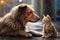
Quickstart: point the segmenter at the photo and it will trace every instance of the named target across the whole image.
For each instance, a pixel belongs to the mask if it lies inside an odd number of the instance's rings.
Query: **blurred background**
[[[45,15],[48,14],[50,15],[53,21],[60,21],[60,0],[0,0],[0,16],[4,15],[5,14],[10,11],[10,10],[12,7],[17,5],[23,3],[31,4],[34,8],[36,12],[36,14],[40,16],[42,19],[42,15],[45,14]]]
[[[58,23],[57,29],[59,29],[60,23],[60,0],[0,0],[0,17],[1,17],[10,11],[12,7],[13,7],[19,4],[24,3],[29,4],[33,6],[37,15],[40,16],[40,20],[38,22],[34,23],[29,22],[28,25],[28,26],[32,26],[30,27],[34,26],[36,28],[42,28],[42,22],[41,21],[43,17],[43,15],[49,14],[51,17],[54,24],[57,25]]]

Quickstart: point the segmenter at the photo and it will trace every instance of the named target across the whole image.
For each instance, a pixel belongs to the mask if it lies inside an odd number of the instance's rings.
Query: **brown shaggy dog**
[[[42,22],[44,23],[42,33],[43,36],[41,37],[57,37],[57,31],[52,22],[51,23],[51,18],[48,14],[47,16],[44,16]]]
[[[35,22],[40,19],[39,18],[35,13],[35,10],[30,6],[32,5],[25,4],[21,4],[19,5],[18,5],[12,8],[11,11],[4,16],[0,19],[0,35],[5,35],[3,34],[8,35],[20,35],[28,37],[33,35],[30,34],[30,33],[25,32],[25,26],[27,22],[32,21],[30,22]]]

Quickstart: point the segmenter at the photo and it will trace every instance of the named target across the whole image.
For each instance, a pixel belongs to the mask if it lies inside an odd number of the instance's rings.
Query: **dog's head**
[[[43,16],[42,22],[45,23],[51,22],[51,18],[48,14],[47,16]]]
[[[20,16],[21,14],[23,18],[27,21],[35,22],[39,20],[39,15],[38,17],[36,13],[35,15],[35,11],[31,5],[25,4],[20,4],[19,6],[19,10],[18,11],[20,12]]]

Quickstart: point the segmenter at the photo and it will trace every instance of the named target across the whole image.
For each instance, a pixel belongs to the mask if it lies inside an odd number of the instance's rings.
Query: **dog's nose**
[[[41,18],[38,18],[38,22],[40,19]]]
[[[40,17],[38,15],[38,20],[40,20]]]
[[[37,19],[40,20],[40,18]]]

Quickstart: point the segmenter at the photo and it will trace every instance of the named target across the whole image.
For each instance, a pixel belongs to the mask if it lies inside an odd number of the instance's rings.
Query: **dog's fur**
[[[35,11],[31,5],[25,4],[22,4],[18,5],[12,8],[11,11],[4,16],[0,19],[0,35],[4,34],[7,35],[17,35],[28,36],[26,37],[31,36],[31,34],[26,32],[25,31],[25,26],[27,22],[31,21],[32,22],[36,22],[39,18],[35,13]]]
[[[51,18],[48,14],[47,16],[44,16],[42,20],[43,24],[44,22],[42,33],[43,36],[41,37],[57,37],[57,31],[52,22],[51,23]]]

